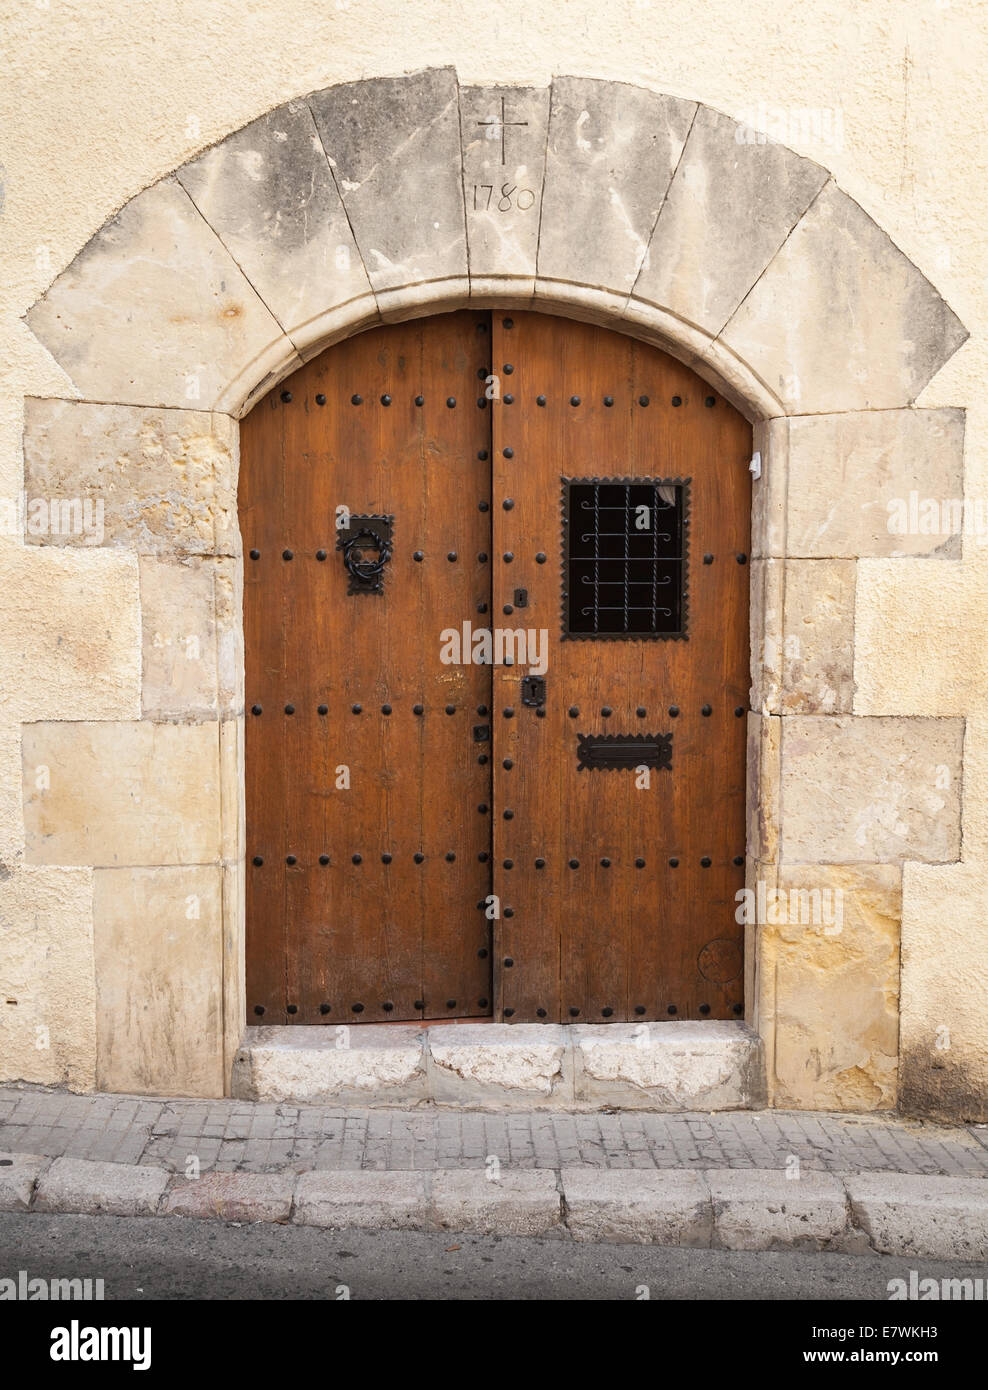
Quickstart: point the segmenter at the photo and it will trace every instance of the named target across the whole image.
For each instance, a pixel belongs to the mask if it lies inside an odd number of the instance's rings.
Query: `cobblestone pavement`
[[[101,1094],[83,1096],[31,1087],[0,1087],[0,1150],[163,1167],[181,1172],[192,1155],[203,1169],[229,1171],[475,1168],[491,1155],[520,1168],[555,1168],[580,1164],[600,1168],[783,1168],[795,1156],[804,1167],[838,1173],[876,1170],[988,1178],[988,1127],[947,1127],[890,1116],[771,1111],[685,1114],[609,1113],[571,1114],[540,1112],[495,1115],[437,1109],[363,1110],[222,1100],[160,1099]]]

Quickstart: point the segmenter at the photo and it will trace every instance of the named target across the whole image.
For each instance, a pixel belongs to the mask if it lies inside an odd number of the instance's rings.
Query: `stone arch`
[[[928,764],[960,769],[960,720],[872,717],[854,704],[852,609],[858,558],[933,552],[941,537],[889,536],[883,498],[919,483],[937,495],[962,496],[962,412],[914,409],[917,396],[968,335],[934,287],[821,166],[695,102],[616,82],[560,76],[547,88],[461,86],[450,68],[338,85],[276,108],[133,197],[88,243],[25,317],[68,378],[65,400],[28,402],[25,430],[25,480],[39,495],[106,496],[110,515],[103,543],[138,554],[144,607],[183,605],[214,643],[213,684],[190,691],[168,689],[161,660],[146,662],[138,720],[122,718],[114,747],[132,746],[143,777],[197,780],[209,743],[177,729],[168,738],[186,752],[161,769],[147,723],[217,724],[212,802],[195,793],[196,815],[215,816],[220,831],[196,838],[191,864],[214,858],[222,877],[222,979],[210,986],[212,1023],[198,1027],[217,1064],[171,1058],[135,1077],[108,1051],[96,1080],[107,1089],[207,1092],[227,1085],[242,1030],[242,835],[240,546],[236,528],[236,418],[324,347],[374,324],[468,305],[529,307],[600,323],[656,344],[693,368],[753,421],[763,476],[753,506],[749,858],[752,880],[804,884],[807,864],[884,904],[906,859],[949,861],[959,854],[959,802],[933,828],[904,788],[895,837],[870,822],[863,855],[837,826],[819,831],[816,805],[799,810],[798,787],[822,767],[890,761],[918,779]],[[848,994],[864,1021],[838,1037],[833,997],[783,936],[751,931],[745,993],[774,1065],[768,1081],[785,1104],[894,1105],[897,1042],[888,1018],[870,1019],[860,992]],[[98,852],[65,843],[26,790],[27,862],[103,864]],[[813,630],[820,648],[787,656],[789,625],[804,631],[814,597],[806,566],[824,564],[840,599]],[[867,1000],[896,997],[898,938],[893,949],[866,951],[847,968],[866,972]],[[802,1024],[808,1006],[831,1032],[829,1071],[821,1082],[817,1043]],[[822,476],[840,478],[840,498],[821,530]],[[779,995],[779,970],[794,972],[792,1019]],[[854,824],[854,787],[842,786],[846,816]],[[147,836],[131,862],[147,868]],[[67,535],[36,543],[74,544]]]

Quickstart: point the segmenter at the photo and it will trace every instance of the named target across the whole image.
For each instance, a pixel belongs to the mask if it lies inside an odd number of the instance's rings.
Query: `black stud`
[[[711,1008],[709,1004],[701,1004],[699,1007],[699,1011],[702,1015],[706,1016],[711,1012]]]
[[[256,704],[252,706],[252,714],[255,716],[260,716],[262,713],[262,706]]]
[[[513,707],[506,707],[502,712],[504,718],[509,719],[514,717],[514,711]]]
[[[714,561],[714,555],[710,553],[706,553],[703,557],[703,561],[704,565],[711,565]]]
[[[682,399],[679,395],[674,395],[671,400],[672,407],[678,407],[682,405]]]
[[[358,865],[362,863],[362,857],[359,853],[353,855],[351,861],[354,865]]]
[[[614,398],[608,395],[603,397],[603,404],[609,408],[613,406],[614,402]]]
[[[317,562],[318,561],[322,562],[326,560],[327,556],[327,552],[324,550],[319,550],[316,553]]]
[[[513,552],[508,552],[504,553],[502,557],[504,563],[511,563],[514,558]]]
[[[746,711],[744,707],[738,705],[734,711],[735,717],[741,718],[745,715]]]
[[[678,1011],[677,1006],[673,1005],[669,1005],[666,1012],[670,1015],[676,1015]]]
[[[513,374],[514,368],[513,364],[505,363],[503,366],[503,371],[505,375],[509,375]]]
[[[546,563],[547,555],[543,552],[538,552],[535,557],[537,563],[541,565]]]
[[[287,390],[283,390],[280,397],[283,402],[288,403],[292,401],[292,392]]]
[[[608,1018],[612,1016],[614,1011],[612,1007],[604,1007],[601,1011],[603,1017]]]
[[[392,402],[392,397],[388,394],[383,394],[380,399],[383,406],[388,407]]]
[[[743,866],[745,861],[743,855],[739,855],[734,857],[732,862],[736,866]]]
[[[505,1008],[503,1011],[505,1017],[512,1017],[515,1012],[514,1008]]]
[[[744,1005],[740,1003],[735,1003],[732,1007],[732,1011],[735,1015],[739,1015],[743,1014]]]
[[[671,705],[668,710],[669,715],[674,718],[678,716],[680,712],[679,707],[675,705]]]
[[[545,718],[547,711],[542,707],[538,707],[536,710],[536,717],[541,718]]]
[[[547,1011],[543,1008],[538,1008],[536,1011],[538,1017],[543,1018],[547,1017]]]
[[[329,865],[330,861],[330,856],[326,854],[321,854],[319,857],[319,862],[321,866],[325,866]]]
[[[579,709],[575,706],[571,706],[568,710],[568,716],[571,718],[577,718],[579,715]]]
[[[503,818],[506,820],[510,820],[514,818],[514,811],[509,808],[503,812]]]
[[[477,956],[482,959],[486,959],[488,955],[488,951],[487,948],[480,948],[477,952]]]
[[[705,868],[709,868],[713,862],[709,856],[703,856],[700,861],[701,866]]]
[[[647,714],[647,710],[643,707],[639,706],[636,710],[637,717],[641,718],[645,718]]]
[[[478,716],[483,717],[488,714],[488,707],[484,704],[480,704],[476,709]]]
[[[490,1002],[485,998],[478,999],[478,1007],[483,1008],[487,1008]]]
[[[503,510],[509,511],[513,509],[515,505],[513,499],[509,498],[505,498],[502,503]]]
[[[392,712],[392,706],[388,704],[381,705],[381,713],[386,716],[390,716]]]
[[[575,1007],[570,1007],[568,1011],[571,1017],[577,1017],[581,1012],[579,1008]]]
[[[414,404],[418,407],[424,406],[424,396],[421,395],[417,395],[414,400]]]
[[[249,553],[251,559],[256,561],[260,558],[260,554],[259,550],[255,549],[251,549]]]
[[[456,708],[455,704],[448,704],[444,707],[445,713],[449,716],[456,714]]]
[[[456,999],[448,999],[446,1002],[447,1009],[452,1009],[456,1007]]]
[[[570,402],[571,406],[575,407],[580,405],[581,401],[579,396],[574,395],[570,398]]]
[[[315,397],[316,404],[320,406],[324,406],[326,402],[326,397],[323,393],[318,393]]]
[[[483,614],[487,613],[488,609],[488,606],[486,602],[479,602],[477,605],[477,612]]]
[[[290,704],[286,704],[284,708],[285,715],[293,715],[295,711],[294,705]]]
[[[535,868],[540,870],[544,868],[546,862],[544,858],[536,858],[535,862]]]
[[[331,1005],[327,1003],[322,1003],[319,1007],[319,1011],[321,1015],[328,1015],[331,1011]]]
[[[354,1013],[358,1014],[364,1011],[364,1005],[358,1002],[351,1005],[351,1009]]]
[[[515,399],[513,394],[508,393],[503,396],[503,403],[507,405],[513,404]],[[486,404],[486,401],[479,401],[478,404]]]
[[[478,460],[482,461],[486,461],[489,456],[487,450],[480,450],[477,455]]]
[[[509,605],[504,605],[503,610],[504,615],[509,616],[513,614],[514,610],[512,605],[508,604]]]
[[[289,1015],[293,1015],[297,1013],[298,1009],[297,1005],[292,1004],[286,1006],[286,1011]]]
[[[488,756],[485,754],[480,754],[477,759],[478,764],[485,765],[488,761]]]
[[[394,1007],[393,1002],[384,1002],[381,1007],[384,1012],[389,1012],[393,1011]]]
[[[289,549],[285,549],[282,553],[282,558],[286,561],[292,560],[293,556],[293,551]]]
[[[643,407],[647,407],[650,402],[650,398],[646,395],[642,394],[639,398],[639,405]]]
[[[505,329],[509,329],[513,328],[513,318],[507,317],[502,320],[502,325]]]
[[[446,402],[447,408],[455,408],[456,404],[456,398],[451,396],[447,398]]]
[[[678,867],[680,860],[676,857],[671,857],[668,862],[670,867],[674,869]]]
[[[417,704],[413,706],[413,713],[418,716],[421,716],[424,712],[424,706],[421,704]]]
[[[359,704],[353,704],[351,707],[352,713],[359,715],[362,711],[362,706]]]
[[[536,400],[537,405],[540,407],[545,407],[547,402],[547,398],[543,395],[539,395]]]
[[[458,554],[454,551],[450,551],[447,555],[447,560],[451,563],[455,563],[458,558]]]
[[[646,862],[644,858],[640,857],[635,859],[635,867],[638,869],[644,868]]]
[[[486,552],[479,552],[477,558],[479,563],[483,564],[488,561],[488,556]]]
[[[747,562],[747,554],[743,553],[738,553],[736,556],[737,563],[740,565],[745,565]]]
[[[456,858],[455,852],[450,851],[446,853],[445,858],[447,862],[454,862]]]
[[[486,803],[482,803],[477,806],[478,813],[483,815],[487,813],[489,808]]]
[[[513,918],[514,914],[514,909],[511,907],[505,907],[503,911],[504,917],[509,918]]]
[[[481,851],[477,857],[479,862],[483,863],[487,862],[489,858],[489,854],[485,851]]]
[[[482,513],[486,513],[489,509],[489,503],[485,501],[478,502],[478,510]]]
[[[358,394],[354,394],[351,398],[351,403],[356,406],[362,405],[363,398]]]
[[[254,856],[252,861],[255,866],[259,867],[263,866],[264,861],[262,856]]]
[[[423,1010],[425,1005],[423,1000],[417,1000],[413,1002],[413,1007],[417,1010]]]
[[[601,867],[608,868],[611,866],[611,859],[605,857],[600,860]]]
[[[579,865],[579,861],[576,859],[570,859],[568,862],[568,867],[572,870],[578,869]]]
[[[714,407],[716,403],[715,396],[707,396],[704,401],[704,405],[709,408]]]
[[[504,457],[510,459],[514,457],[514,450],[510,448],[505,448],[502,452]]]
[[[701,714],[705,717],[709,717],[712,713],[712,709],[710,705],[704,705],[701,709]]]
[[[424,861],[425,857],[421,852],[417,852],[413,855],[413,859],[416,864],[420,864]]]
[[[610,717],[613,711],[610,706],[604,706],[601,710],[601,716],[606,718]]]
[[[514,764],[513,760],[509,758],[503,760],[502,765],[504,769],[509,770],[513,768]]]
[[[424,551],[418,550],[413,553],[413,558],[416,563],[421,563],[424,559]]]
[[[381,862],[386,865],[390,864],[392,861],[392,855],[386,852],[381,855]]]

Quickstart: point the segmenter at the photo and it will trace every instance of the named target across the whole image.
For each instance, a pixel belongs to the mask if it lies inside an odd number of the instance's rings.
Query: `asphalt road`
[[[557,1239],[528,1239],[404,1233],[330,1232],[314,1228],[263,1224],[244,1226],[184,1219],[95,1217],[34,1214],[0,1214],[0,1277],[16,1277],[18,1270],[46,1278],[103,1278],[106,1299],[171,1300],[440,1300],[444,1301],[559,1300],[635,1300],[646,1295],[653,1300],[886,1300],[888,1279],[907,1276],[918,1262],[895,1258],[828,1254],[723,1252],[626,1245],[586,1244]],[[922,1275],[937,1278],[985,1275],[983,1268],[923,1260]]]

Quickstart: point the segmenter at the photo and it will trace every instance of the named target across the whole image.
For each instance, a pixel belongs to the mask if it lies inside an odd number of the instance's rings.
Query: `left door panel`
[[[490,666],[450,661],[445,631],[490,624],[490,418],[482,381],[490,366],[490,316],[467,311],[375,329],[328,350],[271,392],[242,423],[239,510],[245,557],[247,888],[247,1009],[249,1023],[350,1023],[483,1016],[491,1012],[490,929],[483,905],[490,890]],[[338,527],[339,507],[349,510],[349,527]]]

